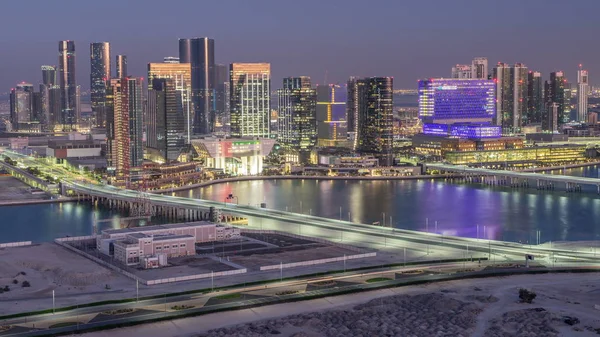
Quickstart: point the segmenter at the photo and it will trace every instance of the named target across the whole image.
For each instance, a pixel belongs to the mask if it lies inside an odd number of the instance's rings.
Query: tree
[[[520,288],[519,291],[519,297],[522,303],[526,303],[531,304],[536,297],[537,296],[535,292],[522,288]]]

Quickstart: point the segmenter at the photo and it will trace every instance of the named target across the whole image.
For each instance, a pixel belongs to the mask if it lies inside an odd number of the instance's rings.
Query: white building
[[[221,169],[225,173],[236,175],[253,175],[260,174],[263,169],[263,158],[270,153],[276,140],[264,138],[235,138],[231,139],[209,138],[204,139],[193,139],[191,143],[198,156],[204,160],[206,168],[217,169]]]
[[[577,120],[580,122],[586,122],[588,113],[588,100],[589,90],[588,75],[588,71],[581,69],[581,64],[577,73],[578,81],[578,91],[577,96],[578,94],[577,105]]]
[[[467,79],[471,78],[472,74],[472,70],[471,65],[466,65],[456,64],[452,69],[452,73],[451,77],[457,79]]]
[[[472,75],[471,73],[471,78],[476,79],[488,79],[488,62],[487,58],[483,57],[477,57],[473,59],[471,67]]]

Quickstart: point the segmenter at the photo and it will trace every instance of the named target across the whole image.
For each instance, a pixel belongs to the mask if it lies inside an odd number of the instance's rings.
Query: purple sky
[[[328,82],[343,82],[350,76],[394,76],[395,88],[416,88],[417,78],[449,76],[453,63],[469,63],[474,56],[486,56],[492,65],[499,61],[524,63],[531,69],[540,70],[547,79],[551,70],[564,70],[570,82],[576,81],[576,67],[581,62],[589,70],[591,84],[600,83],[600,45],[598,41],[600,0],[451,0],[406,1],[324,0],[220,0],[104,0],[100,1],[63,0],[59,1],[3,1],[0,23],[0,92],[6,92],[18,82],[25,81],[36,84],[41,81],[40,64],[57,64],[58,41],[64,39],[76,40],[78,81],[86,90],[89,86],[89,42],[106,41],[111,43],[113,57],[118,53],[128,55],[130,75],[145,77],[146,62],[161,61],[164,56],[177,56],[177,39],[181,37],[208,36],[215,39],[216,59],[218,63],[265,61],[272,64],[273,88],[279,88],[283,76],[309,75],[315,83]]]

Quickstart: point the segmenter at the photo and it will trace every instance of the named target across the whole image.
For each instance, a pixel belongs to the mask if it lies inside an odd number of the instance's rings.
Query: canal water
[[[460,184],[429,180],[367,181],[319,180],[268,180],[264,181],[249,181],[219,184],[199,189],[174,193],[179,196],[224,201],[229,194],[234,194],[234,202],[258,206],[263,201],[270,208],[316,215],[364,223],[380,222],[400,228],[434,232],[445,234],[520,242],[535,242],[539,230],[541,242],[551,241],[600,239],[600,197],[594,193],[568,193],[561,191],[538,191],[534,189],[514,189],[503,187],[492,187],[475,184]],[[63,203],[0,207],[0,242],[31,240],[35,242],[49,241],[56,237],[86,235],[92,232],[94,217],[101,219],[116,219],[120,214],[102,209],[95,209],[84,203]],[[598,178],[598,166],[565,170],[566,174]],[[99,228],[116,228],[119,221],[99,222]]]

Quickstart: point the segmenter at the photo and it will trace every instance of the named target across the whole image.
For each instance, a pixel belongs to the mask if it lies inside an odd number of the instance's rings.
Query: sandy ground
[[[380,290],[301,302],[283,304],[229,312],[225,312],[128,328],[85,334],[91,337],[108,336],[115,337],[141,335],[148,337],[157,336],[264,336],[275,335],[283,337],[352,336],[516,336],[598,336],[600,329],[600,310],[594,308],[600,301],[600,274],[565,274],[518,276],[445,282],[425,285]],[[519,303],[518,290],[521,286],[537,292],[537,297],[532,304]],[[580,322],[571,326],[564,322],[564,316],[576,317]]]

